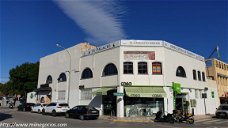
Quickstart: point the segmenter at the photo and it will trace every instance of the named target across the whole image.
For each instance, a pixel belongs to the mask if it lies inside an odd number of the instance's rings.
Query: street
[[[143,122],[114,122],[111,120],[106,119],[90,120],[84,120],[82,121],[78,119],[68,119],[63,116],[51,117],[53,116],[47,115],[43,115],[35,113],[17,111],[16,109],[0,108],[0,128],[15,127],[21,127],[40,128],[54,128],[58,127],[75,128],[111,128],[109,127],[118,128],[168,128],[172,127],[179,128],[194,127],[199,128],[203,127],[208,128],[227,128],[228,124],[228,119],[222,119],[210,118],[195,120],[195,124],[191,125],[184,123],[177,123],[173,124],[167,123]]]

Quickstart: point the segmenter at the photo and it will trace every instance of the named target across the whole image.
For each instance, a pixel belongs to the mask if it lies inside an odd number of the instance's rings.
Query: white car
[[[63,114],[68,110],[69,110],[70,107],[69,106],[67,103],[61,103],[53,102],[49,104],[42,109],[42,113],[43,115],[48,114],[52,114],[52,116],[56,116],[58,114]]]
[[[31,108],[31,112],[34,112],[41,113],[43,108],[48,104],[44,104],[38,103],[36,104]]]

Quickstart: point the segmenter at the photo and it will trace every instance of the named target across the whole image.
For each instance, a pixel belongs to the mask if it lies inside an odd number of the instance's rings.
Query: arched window
[[[147,63],[148,62],[138,62],[138,74],[148,74]]]
[[[181,77],[186,77],[186,74],[184,68],[181,66],[179,66],[176,71],[176,76]]]
[[[197,80],[196,70],[193,70],[193,79],[196,80]]]
[[[133,63],[131,62],[124,62],[124,68],[123,66],[124,70],[124,74],[133,74]]]
[[[66,77],[65,73],[62,73],[59,75],[58,82],[65,82],[66,81]]]
[[[87,68],[83,70],[81,77],[81,79],[84,79],[93,78],[93,74],[91,69],[89,68]]]
[[[162,74],[162,64],[159,62],[153,62],[152,65],[152,74]]]
[[[116,66],[112,63],[111,63],[107,65],[106,65],[103,71],[102,76],[115,75],[119,74],[118,73]]]
[[[51,75],[48,75],[47,79],[46,80],[46,84],[51,84],[52,83],[52,79]]]
[[[205,81],[206,77],[205,79],[205,74],[206,73],[202,72],[202,80]]]
[[[198,71],[198,80],[201,81],[201,73],[202,72]]]

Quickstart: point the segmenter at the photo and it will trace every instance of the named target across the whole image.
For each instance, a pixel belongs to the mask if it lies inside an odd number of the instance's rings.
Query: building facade
[[[119,117],[146,116],[150,116],[160,110],[171,113],[175,109],[186,109],[195,114],[201,114],[214,113],[219,104],[216,84],[206,79],[206,66],[203,57],[165,41],[155,40],[122,40],[104,45],[96,48],[88,44],[80,44],[59,52],[47,56],[40,59],[40,67],[37,93],[40,101],[42,96],[54,102],[68,102],[71,108],[76,105],[88,104],[94,106],[99,109],[101,114],[111,115],[115,115]]]
[[[219,98],[220,96],[220,102],[222,103],[226,103],[224,102],[228,103],[228,64],[220,60],[213,58],[211,59],[206,60],[207,67],[206,71],[207,69],[207,76],[211,79],[216,81],[217,85],[218,93]]]

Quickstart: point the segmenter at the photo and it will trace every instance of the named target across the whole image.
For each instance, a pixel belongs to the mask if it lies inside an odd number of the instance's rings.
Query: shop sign
[[[172,83],[172,88],[175,93],[180,94],[181,92],[181,84],[177,83],[172,82],[174,83]]]
[[[138,94],[134,93],[136,94],[130,94],[130,97],[149,97],[158,98],[162,98],[164,96],[161,94],[153,94],[149,96],[148,94]]]
[[[132,86],[132,82],[121,82],[121,86]]]
[[[124,96],[124,93],[118,92],[112,94],[115,96]]]
[[[124,51],[124,60],[155,60],[155,52],[153,51]]]

